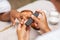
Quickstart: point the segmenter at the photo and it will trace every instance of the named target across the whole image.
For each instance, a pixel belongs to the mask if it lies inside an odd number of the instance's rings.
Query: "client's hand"
[[[49,29],[46,17],[45,12],[40,10],[41,11],[37,11],[42,15],[42,18],[38,18],[33,15],[30,17],[35,21],[35,25],[38,26],[36,27],[43,31],[45,32],[49,32],[50,31],[50,27]]]
[[[11,10],[10,13],[10,19],[12,23],[12,25],[15,25],[15,21],[16,17],[20,22],[21,18],[20,20],[20,14],[21,13],[17,12],[17,10]]]
[[[23,24],[19,24],[17,30],[18,40],[29,40],[30,30],[29,26],[28,28]]]

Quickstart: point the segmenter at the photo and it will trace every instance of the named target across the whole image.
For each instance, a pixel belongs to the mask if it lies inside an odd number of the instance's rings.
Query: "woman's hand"
[[[12,23],[12,25],[13,25],[17,24],[15,22],[16,17],[20,22],[21,18],[20,20],[20,13],[16,11],[18,10],[11,10],[10,13],[10,19]]]
[[[39,18],[38,16],[38,18],[33,15],[30,17],[35,21],[35,25],[37,26],[37,28],[41,28],[39,29],[45,32],[49,32],[50,31],[50,27],[49,29],[46,17],[45,12],[40,10],[41,11],[38,11],[40,15],[41,13],[42,17],[43,18]],[[36,24],[37,24],[38,25],[36,25]]]
[[[18,40],[29,40],[30,30],[30,28],[29,27],[25,27],[27,26],[23,24],[19,24],[17,30]]]

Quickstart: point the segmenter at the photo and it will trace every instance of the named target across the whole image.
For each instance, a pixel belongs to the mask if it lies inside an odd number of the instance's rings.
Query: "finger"
[[[37,23],[41,22],[40,21],[38,18],[33,15],[30,17]]]
[[[37,27],[37,23],[32,23],[31,26],[33,27]]]
[[[39,15],[40,14],[44,17],[42,18],[46,18],[45,12],[41,10],[37,10],[38,13],[39,11]]]
[[[26,20],[26,18],[27,17],[23,16],[23,19]]]
[[[41,10],[41,13],[44,19],[46,19],[46,17],[45,12]]]
[[[43,18],[47,19],[46,18],[46,16],[44,11],[42,11]]]
[[[47,23],[47,19],[44,11],[41,11],[42,16],[44,21]]]
[[[37,10],[38,13],[39,11],[39,14],[45,15],[45,12],[41,10]]]
[[[20,17],[16,18],[19,20],[20,23],[21,19]]]
[[[22,29],[25,30],[26,30],[26,26],[27,25],[23,24]]]
[[[22,19],[20,23],[23,24],[24,24],[24,19]]]
[[[15,25],[15,18],[11,17],[10,18],[11,21],[13,26]]]
[[[17,30],[21,30],[21,24],[19,24],[17,28]]]
[[[28,26],[27,28],[26,26],[26,31],[30,31],[30,26]]]
[[[17,18],[20,22],[21,20],[20,13],[16,13],[19,15],[16,16],[18,16]]]
[[[30,36],[30,28],[29,26],[26,32],[26,40],[29,40]]]

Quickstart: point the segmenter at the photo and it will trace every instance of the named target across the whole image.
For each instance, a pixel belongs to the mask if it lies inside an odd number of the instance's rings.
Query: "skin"
[[[32,14],[31,12],[23,12],[21,13],[22,19],[24,19],[25,20],[29,18]]]
[[[38,29],[42,32],[40,33],[44,33],[50,31],[50,28],[48,27],[47,20],[45,14],[45,13],[40,10],[39,11],[38,10],[39,14],[43,15],[42,16],[41,20],[40,17],[39,19],[40,15],[38,18],[40,22],[39,24],[39,26],[41,22],[41,25],[45,25],[46,27],[45,28],[43,27],[45,30],[44,30],[38,26],[37,27],[38,24],[34,21],[30,26],[35,29],[37,30]],[[24,19],[24,21],[28,20],[29,16],[30,18],[32,14],[31,12],[23,12],[22,14],[21,12],[23,19],[22,17],[22,22]],[[44,18],[43,19],[43,17],[44,17]]]
[[[39,18],[38,16],[38,18],[33,15],[30,17],[35,21],[36,25],[35,23],[36,26],[34,27],[38,27],[41,31],[45,32],[45,33],[50,31],[50,28],[48,26],[47,19],[44,11],[38,10],[39,14],[43,15],[42,16],[42,18]]]
[[[18,40],[31,40],[29,39],[30,37],[30,29],[31,28],[27,27],[26,26],[23,22],[23,24],[20,23],[17,28],[17,32]]]
[[[21,17],[21,21],[26,21],[25,22],[27,21],[30,16],[31,18],[32,13],[30,12],[22,12],[20,16],[21,16],[20,19]],[[22,22],[21,23],[24,24]]]
[[[10,19],[13,25],[17,24],[15,22],[16,17],[19,21],[21,21],[20,17],[20,13],[18,12],[16,11],[18,10],[12,10],[10,13]]]
[[[33,16],[31,12],[24,12],[20,14],[19,12],[17,12],[16,10],[13,10],[10,12],[9,16],[8,16],[8,14],[3,14],[3,15],[0,15],[1,18],[4,22],[6,19],[5,18],[8,18],[9,21],[9,18],[8,17],[10,17],[10,19],[13,25],[15,25],[15,20],[17,18],[20,21],[20,18],[22,18],[21,22],[20,23],[17,29],[18,40],[29,40],[29,36],[30,34],[29,33],[30,31],[29,30],[30,28],[28,28],[26,27],[25,23],[24,23],[26,20],[28,20],[29,17],[31,17],[34,20],[34,23],[36,23],[36,25],[34,24],[36,29],[38,27],[39,29],[42,30],[43,32],[49,32],[50,30],[47,23],[47,20],[44,12],[40,10],[38,12],[41,13],[42,16],[42,19],[39,18],[36,18],[35,16]],[[7,17],[6,16],[7,15]],[[32,15],[32,16],[31,15]],[[4,20],[3,19],[4,19]],[[31,26],[31,25],[30,25]],[[37,25],[37,26],[36,26]]]
[[[49,32],[50,30],[47,23],[47,19],[46,19],[45,13],[42,11],[41,10],[38,11],[40,15],[41,14],[42,15],[42,19],[35,17],[34,15],[31,15],[31,17],[34,20],[35,23],[37,23],[37,26],[43,31],[46,33],[46,32]],[[17,29],[18,40],[29,40],[29,36],[30,34],[29,33],[30,33],[29,31],[28,32],[26,31],[26,28],[27,27],[24,22],[25,22],[25,20],[21,21],[21,23],[19,25]],[[25,36],[26,34],[27,36]],[[28,28],[27,28],[29,30]],[[25,39],[25,38],[27,38]],[[22,24],[22,25],[21,25]],[[27,32],[27,33],[26,32]],[[25,37],[24,37],[25,36]]]
[[[20,13],[16,11],[18,10],[11,10],[10,12],[6,13],[5,12],[1,15],[0,16],[0,21],[8,22],[12,22],[12,25],[15,25],[15,21],[16,17],[20,22]]]

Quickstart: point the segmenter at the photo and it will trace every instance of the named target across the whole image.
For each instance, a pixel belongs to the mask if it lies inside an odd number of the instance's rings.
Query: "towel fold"
[[[6,0],[2,1],[0,1],[0,13],[5,12],[9,12],[11,10],[11,6],[9,2]]]

